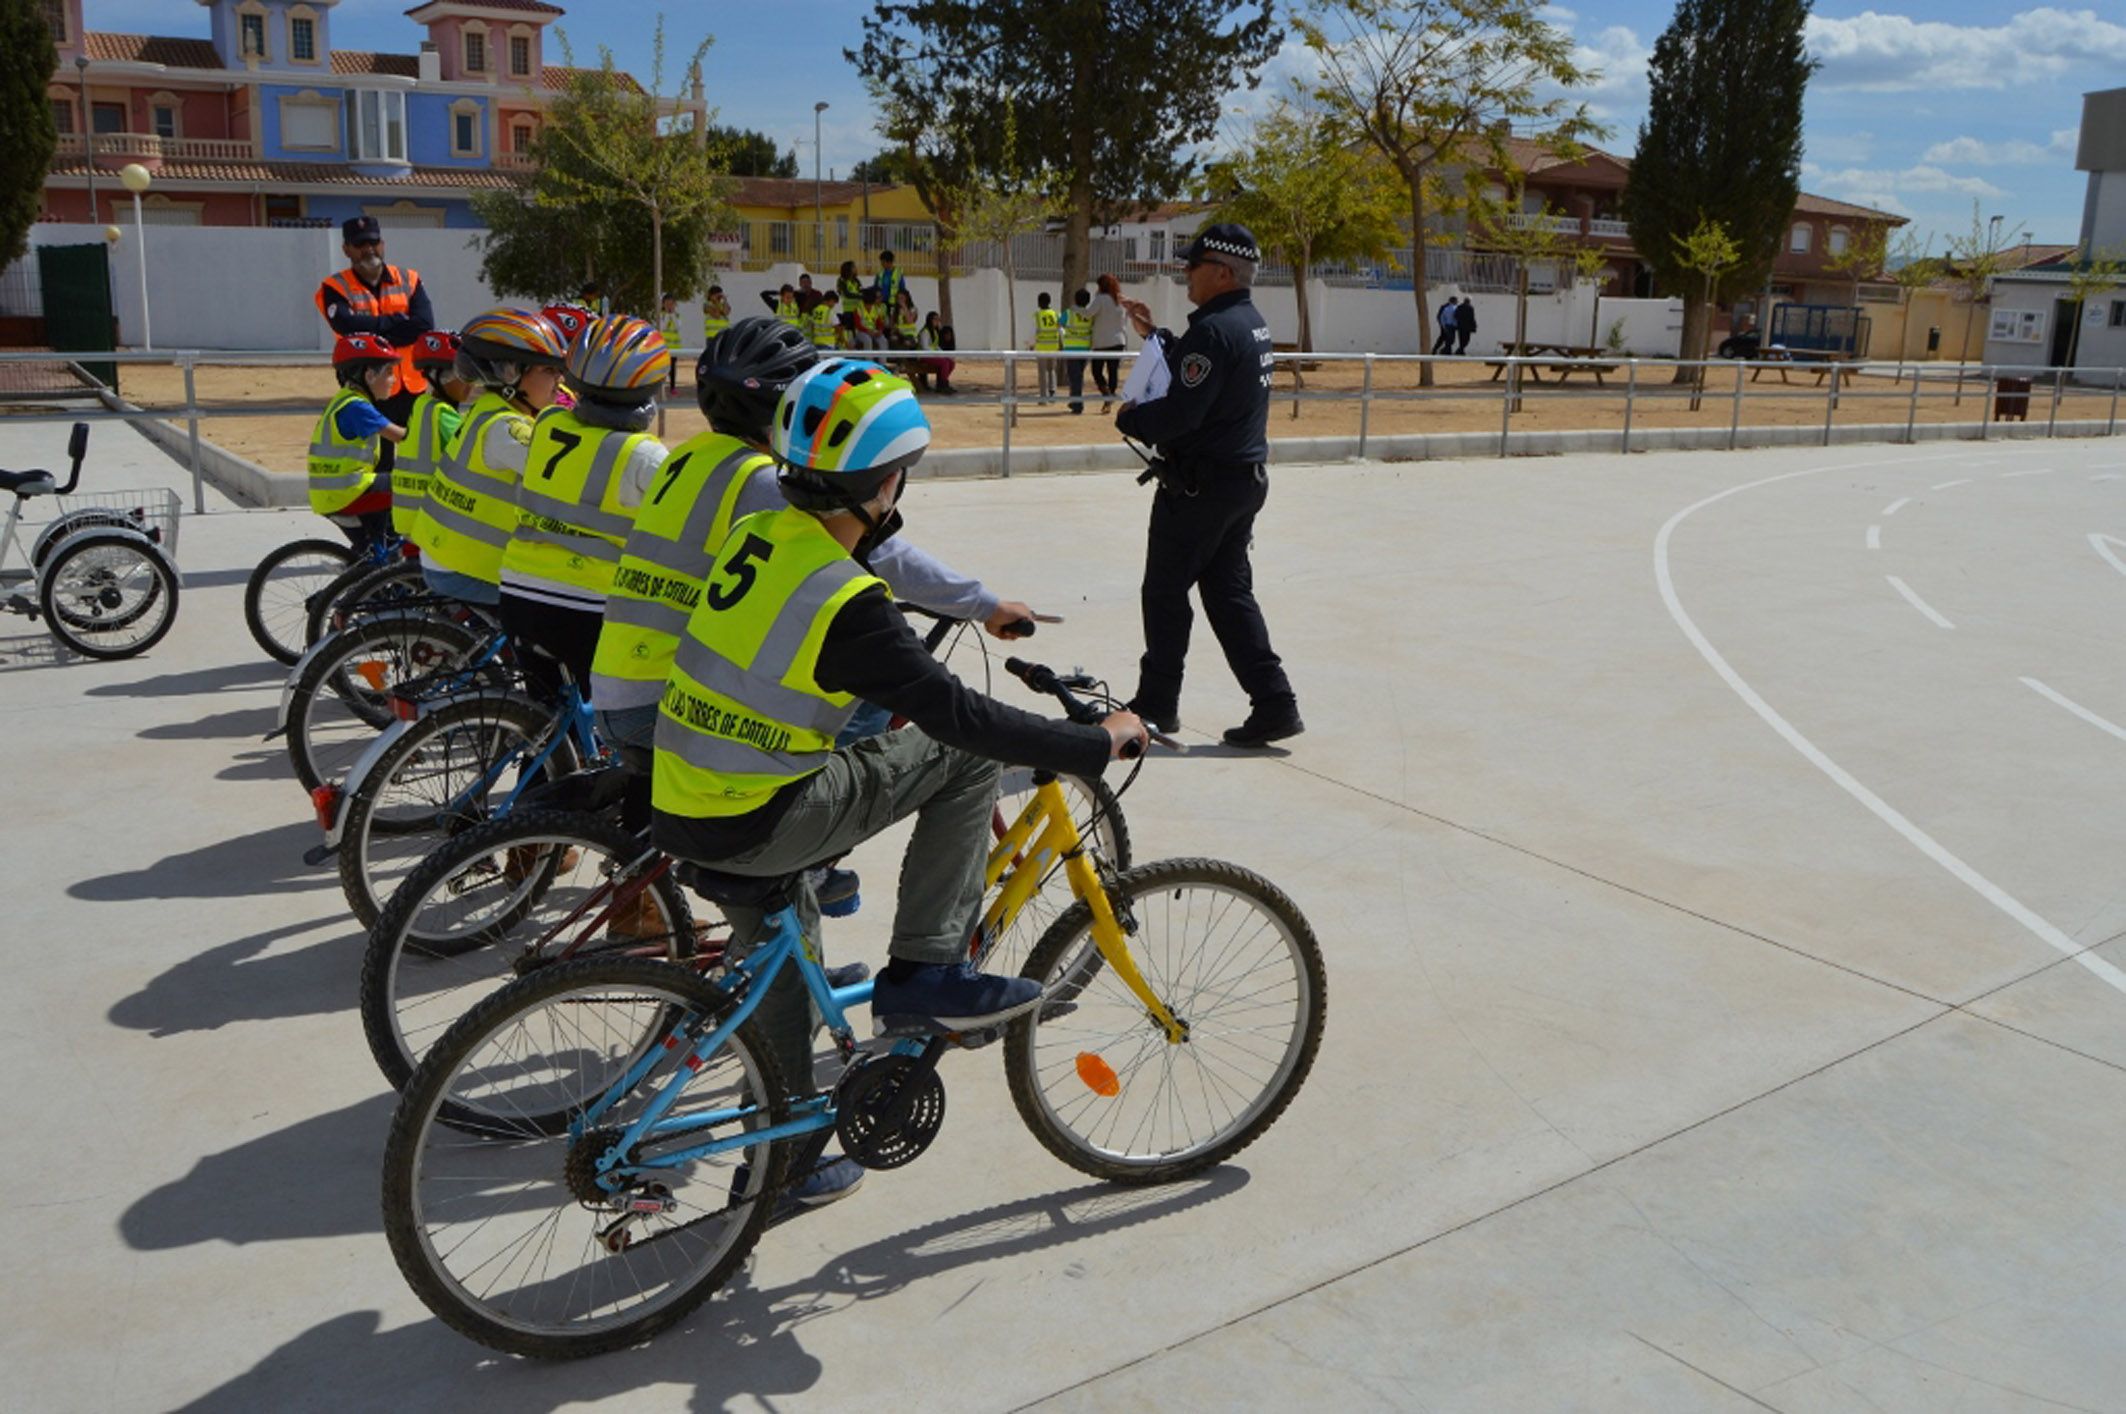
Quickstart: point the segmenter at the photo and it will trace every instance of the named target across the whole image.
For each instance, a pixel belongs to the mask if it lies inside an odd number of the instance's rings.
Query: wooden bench
[[[1599,386],[1604,386],[1603,379],[1605,374],[1616,372],[1621,365],[1616,363],[1555,363],[1547,365],[1560,383],[1573,374],[1591,374]]]

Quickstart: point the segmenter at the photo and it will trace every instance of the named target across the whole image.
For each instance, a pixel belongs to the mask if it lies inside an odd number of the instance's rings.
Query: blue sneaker
[[[837,989],[852,987],[870,978],[872,974],[867,964],[859,961],[839,966],[824,968],[824,977],[830,987]]]
[[[778,1195],[775,1210],[769,1220],[771,1227],[811,1209],[828,1205],[850,1196],[863,1184],[867,1170],[843,1154],[829,1158],[822,1155],[811,1172]],[[746,1187],[750,1178],[750,1165],[740,1164],[733,1172],[732,1189],[734,1196]]]
[[[918,1035],[972,1031],[998,1024],[1033,1008],[1040,1000],[1041,990],[1037,981],[979,973],[970,962],[922,964],[896,960],[875,980],[871,1006],[879,1035]]]
[[[855,871],[838,868],[820,870],[814,877],[815,892],[821,913],[824,917],[841,918],[854,915],[860,908],[860,878]]]

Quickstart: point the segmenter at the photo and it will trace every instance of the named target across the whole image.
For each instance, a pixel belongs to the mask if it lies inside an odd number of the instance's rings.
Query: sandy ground
[[[1442,369],[1434,390],[1419,390],[1415,365],[1377,365],[1371,434],[1491,431],[1500,427],[1501,389],[1480,360],[1464,368]],[[1626,400],[1621,369],[1598,387],[1579,374],[1561,385],[1549,374],[1526,388],[1511,425],[1518,431],[1622,429]],[[233,412],[262,406],[323,404],[330,378],[322,366],[200,366],[195,377],[203,406]],[[994,447],[1001,441],[1004,408],[971,400],[998,397],[1003,383],[998,368],[964,361],[954,383],[958,397],[926,397],[940,448]],[[202,434],[219,445],[275,471],[301,472],[314,413],[209,417]],[[1351,401],[1299,401],[1281,401],[1272,409],[1271,438],[1356,435],[1363,367],[1341,362],[1305,374],[1307,392],[1350,394]],[[1689,389],[1669,383],[1670,369],[1642,367],[1633,413],[1634,427],[1725,426],[1735,417],[1733,376],[1718,371],[1694,412]],[[1742,425],[1822,425],[1830,392],[1814,371],[1796,371],[1784,385],[1775,371],[1743,384]],[[1065,402],[1022,408],[1011,438],[1019,445],[1071,445],[1112,441],[1116,435],[1094,396],[1082,415],[1071,415]],[[1850,377],[1832,416],[1840,423],[1902,423],[1911,410],[1912,379],[1868,374]],[[1921,385],[1915,416],[1924,422],[1975,421],[1982,401],[1974,381],[1958,400],[1953,382],[1935,368]],[[142,365],[125,367],[120,384],[128,398],[150,409],[183,406],[183,375],[175,368]],[[682,384],[668,405],[663,436],[674,444],[704,428],[690,385]],[[2108,418],[2115,402],[2110,391],[2063,394],[2058,415],[2063,420]],[[2041,388],[2032,400],[2031,419],[2042,423],[2048,414],[2050,391]],[[1279,394],[1293,390],[1289,370],[1279,371]],[[1032,373],[1022,369],[1021,389],[1031,391]]]

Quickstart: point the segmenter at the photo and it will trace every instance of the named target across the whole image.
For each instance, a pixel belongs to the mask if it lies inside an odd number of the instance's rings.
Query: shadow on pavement
[[[107,684],[88,689],[88,696],[158,697],[189,696],[264,686],[285,679],[289,670],[276,662],[262,658],[258,660],[156,676],[132,682]]]
[[[187,571],[184,576],[184,589],[188,591],[246,585],[256,569],[231,568],[206,571]]]
[[[537,1363],[497,1356],[430,1319],[383,1333],[377,1311],[353,1312],[318,1325],[268,1355],[247,1373],[184,1406],[185,1410],[303,1406],[328,1388],[344,1403],[507,1410],[519,1414],[621,1396],[654,1385],[692,1384],[694,1409],[719,1411],[742,1400],[762,1405],[815,1387],[824,1367],[798,1340],[801,1328],[924,1281],[990,1261],[1033,1253],[1177,1215],[1238,1192],[1250,1181],[1246,1170],[1228,1165],[1186,1182],[1153,1189],[1090,1184],[1015,1201],[917,1227],[827,1258],[817,1272],[785,1286],[762,1289],[750,1284],[752,1264],[692,1317],[640,1348],[574,1364]],[[1053,1333],[1021,1332],[1020,1339],[1047,1339]],[[894,1180],[882,1175],[873,1193]]]
[[[316,822],[298,819],[271,829],[224,840],[166,858],[146,868],[83,880],[68,887],[69,897],[99,902],[173,898],[234,898],[328,890],[338,895],[338,877],[330,863],[314,867],[304,864],[302,854],[322,838]]]
[[[94,661],[78,657],[58,644],[51,636],[40,629],[25,633],[0,636],[0,673],[69,666],[76,663]]]
[[[226,781],[265,780],[286,780],[294,787],[296,779],[284,744],[285,738],[277,738],[263,749],[245,752],[235,757],[232,764],[217,772],[214,779]],[[291,794],[291,799],[299,801],[301,797]]]
[[[348,1012],[355,1006],[367,935],[343,909],[335,909],[324,918],[285,925],[187,957],[111,1007],[106,1018],[115,1025],[159,1037],[216,1029],[232,1023]],[[296,952],[259,957],[275,941],[323,928],[330,935]]]
[[[1283,759],[1292,755],[1288,749],[1276,745],[1252,747],[1230,745],[1221,741],[1202,744],[1191,744],[1181,753],[1165,752],[1160,753],[1162,759],[1175,756],[1182,758],[1248,758]]]
[[[147,728],[137,734],[139,738],[150,740],[180,740],[230,738],[260,738],[276,726],[280,714],[276,705],[262,705],[206,715],[192,721],[171,723]]]

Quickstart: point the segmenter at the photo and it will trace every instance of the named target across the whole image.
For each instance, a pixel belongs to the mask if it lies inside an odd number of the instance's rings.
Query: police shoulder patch
[[[1195,387],[1201,384],[1208,376],[1212,368],[1212,361],[1208,355],[1200,353],[1191,353],[1182,359],[1179,370],[1180,377],[1184,386]]]

